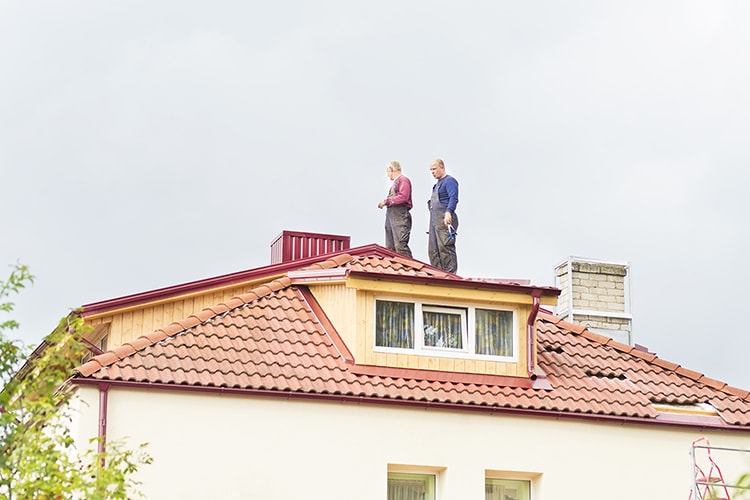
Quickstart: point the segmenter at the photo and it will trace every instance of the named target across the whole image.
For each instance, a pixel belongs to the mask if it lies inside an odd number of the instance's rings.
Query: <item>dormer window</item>
[[[478,358],[486,357],[512,359],[517,353],[515,319],[514,310],[468,305],[463,306],[430,304],[417,301],[409,302],[399,300],[377,299],[375,310],[375,351],[401,352],[431,356],[465,357]]]
[[[432,348],[462,351],[467,344],[466,309],[422,305],[422,318],[423,346],[428,349]]]

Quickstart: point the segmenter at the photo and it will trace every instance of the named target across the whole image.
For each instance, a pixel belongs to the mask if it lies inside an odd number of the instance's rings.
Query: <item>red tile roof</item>
[[[94,358],[78,368],[78,382],[101,380],[179,388],[217,388],[273,394],[351,398],[398,404],[421,404],[493,411],[518,411],[545,414],[643,419],[650,421],[664,420],[654,404],[683,405],[708,402],[714,407],[724,423],[715,418],[708,425],[748,426],[750,430],[750,394],[635,349],[543,312],[538,316],[538,363],[548,383],[532,385],[504,384],[501,377],[437,377],[427,371],[396,369],[364,370],[351,363],[351,355],[306,288],[284,276],[245,294],[174,323]],[[425,277],[463,279],[400,257],[339,254],[304,269],[330,269],[342,266],[349,270],[413,276],[423,272]]]

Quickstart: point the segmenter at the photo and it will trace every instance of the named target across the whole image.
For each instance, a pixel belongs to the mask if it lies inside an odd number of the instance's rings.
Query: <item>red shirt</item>
[[[410,180],[405,175],[399,175],[393,182],[386,199],[386,206],[405,205],[409,211],[412,207],[411,184]]]

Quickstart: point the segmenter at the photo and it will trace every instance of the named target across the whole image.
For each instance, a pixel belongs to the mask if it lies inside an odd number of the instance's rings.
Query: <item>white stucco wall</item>
[[[714,446],[750,448],[750,433],[720,433],[656,426],[599,423],[565,419],[560,420],[388,406],[185,392],[139,391],[112,387],[109,392],[108,439],[127,437],[132,445],[147,441],[154,463],[141,469],[137,475],[147,499],[256,499],[385,500],[388,463],[433,467],[438,471],[438,499],[443,500],[483,499],[485,470],[514,471],[533,475],[533,500],[688,499],[691,474],[689,450],[692,441],[706,435]],[[98,390],[82,385],[79,419],[81,440],[97,434]],[[727,480],[750,468],[750,457],[719,455],[719,463]]]

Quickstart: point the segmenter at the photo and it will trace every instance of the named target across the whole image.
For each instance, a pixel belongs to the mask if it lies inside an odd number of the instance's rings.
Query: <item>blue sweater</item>
[[[433,193],[437,187],[438,189],[438,196],[440,203],[446,207],[448,211],[455,212],[458,202],[458,181],[453,177],[449,175],[446,175],[433,186]]]

